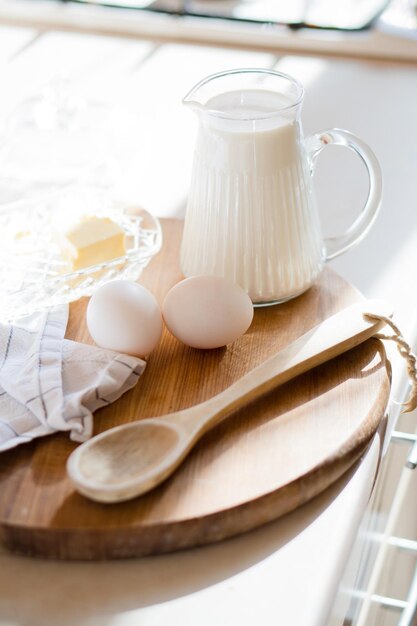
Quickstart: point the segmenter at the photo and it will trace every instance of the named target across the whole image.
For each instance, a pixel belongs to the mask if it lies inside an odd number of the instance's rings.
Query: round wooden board
[[[372,340],[296,379],[235,414],[204,437],[184,464],[169,480],[149,494],[127,503],[108,505],[94,503],[75,492],[65,474],[66,459],[76,445],[61,433],[35,441],[0,455],[0,537],[10,550],[27,555],[64,559],[89,559],[122,558],[160,553],[213,542],[254,528],[298,507],[325,489],[344,473],[364,451],[380,423],[388,400],[390,379],[382,346],[378,340]],[[283,305],[256,310],[253,324],[244,337],[228,347],[212,351],[199,351],[184,347],[165,331],[159,348],[149,358],[148,367],[136,387],[112,405],[96,412],[95,432],[132,420],[168,413],[204,400],[217,393],[272,354],[327,317],[362,297],[360,293],[327,268],[317,284],[302,296]],[[164,249],[152,262],[140,279],[161,301],[167,290],[181,278],[177,260],[182,222],[167,219],[164,224]],[[84,323],[85,301],[73,304],[67,336],[85,342],[90,341]]]

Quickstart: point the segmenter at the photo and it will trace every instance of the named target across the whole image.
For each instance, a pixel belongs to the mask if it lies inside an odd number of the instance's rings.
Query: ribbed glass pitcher
[[[351,133],[339,129],[325,130],[304,139],[300,118],[304,90],[299,82],[284,73],[261,69],[241,69],[219,73],[202,80],[188,93],[183,102],[197,113],[200,122],[194,158],[181,251],[181,267],[185,276],[208,274],[226,277],[242,286],[255,304],[262,305],[279,303],[301,294],[313,284],[326,261],[349,249],[365,235],[375,218],[381,201],[382,185],[379,165],[370,148]],[[369,177],[369,196],[360,215],[342,236],[323,240],[312,183],[315,159],[322,149],[329,144],[343,145],[354,151],[364,161]]]

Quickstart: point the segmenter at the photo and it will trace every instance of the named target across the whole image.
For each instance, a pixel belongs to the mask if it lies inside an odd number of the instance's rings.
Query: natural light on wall
[[[292,76],[302,83],[305,88],[314,83],[324,71],[326,67],[326,61],[318,58],[307,58],[292,56],[285,56],[279,60],[274,69],[288,74]]]

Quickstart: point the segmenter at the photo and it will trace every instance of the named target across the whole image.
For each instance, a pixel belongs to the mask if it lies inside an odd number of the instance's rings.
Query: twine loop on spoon
[[[403,336],[400,330],[391,318],[380,315],[365,312],[364,317],[370,320],[379,320],[383,322],[392,329],[393,333],[392,335],[381,333],[377,333],[374,337],[384,340],[393,341],[395,342],[399,353],[406,363],[407,371],[411,386],[410,394],[408,400],[402,404],[403,407],[402,412],[404,413],[413,411],[417,406],[417,366],[416,368],[417,359],[408,343]]]

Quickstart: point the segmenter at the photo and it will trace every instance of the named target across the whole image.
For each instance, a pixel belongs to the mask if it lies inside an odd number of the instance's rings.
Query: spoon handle
[[[382,321],[368,320],[363,316],[367,312],[388,317],[393,313],[384,301],[364,300],[345,309],[327,319],[300,337],[288,346],[249,372],[223,391],[212,398],[190,409],[187,421],[190,429],[197,430],[200,436],[217,424],[229,413],[238,409],[278,386],[358,345],[378,332],[386,324]]]

